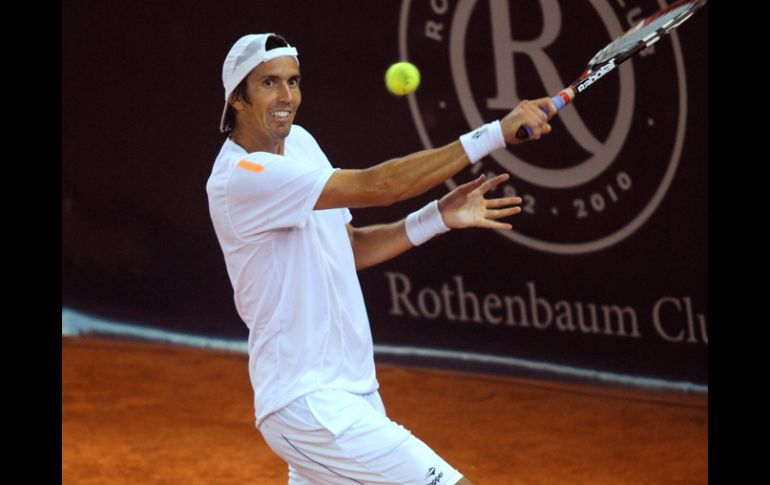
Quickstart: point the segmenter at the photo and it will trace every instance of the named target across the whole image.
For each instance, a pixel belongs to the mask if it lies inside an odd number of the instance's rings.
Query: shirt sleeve
[[[235,161],[232,174],[228,183],[227,191],[228,209],[233,229],[238,236],[245,240],[265,232],[273,230],[304,227],[326,183],[336,169],[329,166],[314,166],[296,161],[279,155],[258,152],[246,155]]]
[[[302,145],[309,151],[315,154],[318,159],[323,160],[325,164],[331,167],[331,163],[326,155],[314,137],[305,129],[302,126],[294,124],[292,128],[292,134],[302,141]],[[349,224],[353,218],[352,214],[348,208],[341,208],[343,219],[345,224]]]

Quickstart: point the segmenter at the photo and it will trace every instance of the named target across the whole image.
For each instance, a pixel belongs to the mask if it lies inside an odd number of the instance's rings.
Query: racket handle
[[[569,94],[563,91],[557,95],[552,97],[551,100],[556,107],[557,113],[567,104],[572,100]],[[526,125],[522,125],[519,129],[516,134],[516,138],[520,140],[526,140],[530,138],[532,133],[531,129]],[[549,113],[545,108],[540,109],[547,114]]]

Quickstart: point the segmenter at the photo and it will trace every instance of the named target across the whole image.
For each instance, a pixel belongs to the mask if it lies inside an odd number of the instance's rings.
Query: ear
[[[230,97],[229,102],[230,106],[232,106],[236,111],[240,111],[244,109],[244,103],[240,96],[239,97],[236,93],[232,93]]]

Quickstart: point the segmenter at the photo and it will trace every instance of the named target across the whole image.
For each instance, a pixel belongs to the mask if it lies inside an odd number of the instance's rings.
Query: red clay
[[[378,365],[381,394],[391,417],[410,429],[476,484],[707,484],[708,406],[706,397],[575,385]],[[273,455],[254,426],[251,389],[244,355],[159,344],[92,338],[62,338],[62,484],[286,484],[286,466]]]

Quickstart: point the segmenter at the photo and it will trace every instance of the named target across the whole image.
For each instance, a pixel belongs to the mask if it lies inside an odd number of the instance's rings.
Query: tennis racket
[[[595,54],[589,62],[585,71],[575,82],[551,98],[558,111],[571,102],[576,96],[584,91],[602,77],[635,54],[650,46],[679,26],[705,4],[707,0],[680,0],[642,20],[635,26],[614,40]],[[521,140],[527,140],[531,135],[531,129],[524,124],[517,132],[516,137]]]

